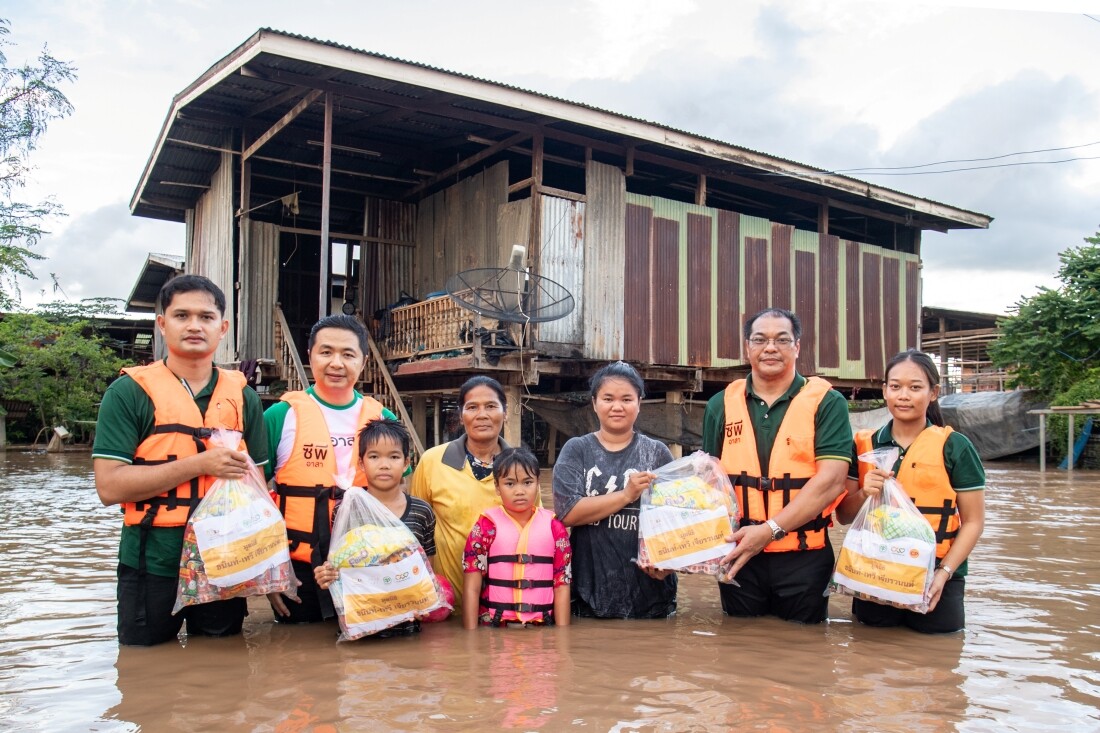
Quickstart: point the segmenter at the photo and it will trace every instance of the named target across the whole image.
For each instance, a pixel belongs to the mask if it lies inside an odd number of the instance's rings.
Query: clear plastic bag
[[[297,584],[290,557],[285,522],[278,508],[272,500],[262,473],[249,457],[247,474],[241,479],[218,479],[213,483],[188,520],[182,548],[178,589],[173,615],[187,606],[232,598],[281,592],[297,600]],[[210,445],[237,449],[241,442],[241,432],[217,429],[210,439]]]
[[[896,480],[888,477],[880,495],[866,500],[853,521],[845,537],[827,593],[835,592],[882,604],[923,613],[928,612],[928,593],[932,582],[936,559],[936,540],[932,528]],[[871,463],[881,470],[891,471],[898,457],[897,447],[877,449],[860,455],[859,461]]]
[[[353,486],[348,477],[337,477],[337,485],[346,491],[335,519],[328,562],[338,570],[338,579],[328,587],[342,628],[338,641],[351,641],[420,617],[442,608],[450,608],[423,549],[410,529],[377,499],[362,488]]]
[[[739,508],[732,494],[732,486],[723,468],[715,458],[700,450],[656,469],[653,484],[642,493],[640,503],[638,565],[692,574],[722,575],[721,559],[737,545],[725,540],[739,523]]]

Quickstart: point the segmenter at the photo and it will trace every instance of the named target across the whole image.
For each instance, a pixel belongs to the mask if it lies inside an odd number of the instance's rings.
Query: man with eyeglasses
[[[827,617],[828,599],[823,595],[835,562],[828,535],[832,511],[843,495],[853,439],[845,399],[822,378],[798,375],[796,365],[800,346],[801,324],[797,315],[784,309],[768,308],[748,318],[744,327],[745,348],[752,374],[735,381],[709,400],[704,414],[703,449],[720,460],[730,478],[742,515],[741,526],[732,534],[737,546],[723,559],[737,584],[719,584],[723,612],[739,617],[770,615],[802,623],[819,623]]]

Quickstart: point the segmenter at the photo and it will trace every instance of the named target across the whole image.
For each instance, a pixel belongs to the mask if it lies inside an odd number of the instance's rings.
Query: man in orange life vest
[[[292,561],[300,585],[298,589],[299,603],[289,603],[280,592],[268,595],[277,623],[308,623],[336,617],[329,592],[316,586],[314,568],[324,563],[329,553],[333,515],[340,493],[333,476],[355,474],[354,485],[366,487],[366,478],[358,467],[358,432],[370,421],[383,417],[397,419],[375,399],[359,394],[354,388],[363,370],[368,347],[365,326],[352,315],[330,315],[314,324],[308,339],[309,362],[315,385],[304,391],[288,392],[264,413],[272,461],[267,470],[267,479],[274,479],[276,500],[286,520]]]
[[[738,545],[724,558],[738,584],[719,584],[724,613],[735,616],[773,615],[801,623],[819,623],[827,618],[828,602],[823,593],[833,570],[834,557],[827,533],[833,509],[843,496],[851,452],[852,436],[845,399],[823,379],[799,375],[795,369],[800,348],[801,322],[793,312],[771,307],[749,318],[744,325],[744,346],[752,370],[749,378],[735,381],[709,400],[704,414],[703,449],[720,460],[733,484],[743,519],[732,538]]]
[[[181,554],[186,521],[216,478],[237,479],[244,477],[248,465],[245,453],[208,444],[211,429],[224,428],[241,432],[249,455],[258,466],[267,462],[267,443],[259,397],[246,383],[242,373],[214,368],[213,357],[230,324],[223,317],[226,305],[224,293],[209,279],[195,275],[182,275],[166,283],[157,297],[162,313],[155,319],[169,353],[165,359],[146,366],[128,368],[108,387],[100,407],[92,456],[96,488],[103,505],[122,505],[124,516],[117,572],[118,630],[120,644],[146,646],[174,640],[186,618],[188,635],[226,636],[239,633],[247,611],[245,599],[239,598],[187,607],[174,617],[171,612],[176,599]]]

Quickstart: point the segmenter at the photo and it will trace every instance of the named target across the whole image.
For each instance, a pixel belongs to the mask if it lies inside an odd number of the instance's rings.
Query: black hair
[[[190,274],[184,274],[173,278],[165,283],[158,293],[157,300],[162,313],[166,313],[175,295],[180,293],[195,292],[206,292],[212,296],[219,314],[224,315],[226,311],[226,297],[223,291],[210,279],[200,275]]]
[[[771,307],[760,311],[746,319],[743,326],[743,336],[746,341],[751,337],[755,323],[758,319],[769,316],[788,319],[792,325],[792,336],[797,341],[800,339],[802,331],[800,318],[792,311],[780,308]]]
[[[399,444],[405,458],[409,458],[411,454],[411,440],[409,432],[400,421],[388,418],[382,418],[368,422],[360,431],[358,435],[358,447],[359,459],[362,460],[369,447],[377,443],[382,439],[387,438]]]
[[[360,350],[364,355],[368,353],[368,336],[365,326],[354,316],[339,314],[334,314],[322,318],[313,325],[309,334],[307,346],[307,351],[311,351],[315,343],[318,332],[323,329],[329,328],[345,330],[353,333],[358,339]]]
[[[897,354],[886,363],[884,384],[888,379],[891,371],[898,364],[908,361],[918,366],[925,374],[929,382],[930,390],[938,389],[940,382],[940,375],[934,361],[926,354],[916,349],[910,349]],[[929,402],[926,414],[928,418],[933,424],[941,427],[945,425],[938,399]]]
[[[595,399],[603,383],[609,379],[620,379],[629,383],[635,390],[639,399],[643,399],[645,395],[645,388],[644,381],[636,369],[628,363],[620,360],[606,365],[598,370],[590,379],[590,398]]]
[[[482,375],[478,375],[470,378],[463,383],[460,387],[458,395],[458,403],[460,411],[464,406],[468,393],[475,388],[482,386],[487,387],[494,391],[500,400],[502,408],[507,408],[507,402],[504,390],[501,384],[494,378]]]
[[[520,447],[516,448],[507,448],[503,450],[493,459],[493,473],[494,481],[498,482],[504,477],[515,467],[522,468],[529,475],[537,479],[539,475],[539,465],[537,457],[529,450],[525,448]]]

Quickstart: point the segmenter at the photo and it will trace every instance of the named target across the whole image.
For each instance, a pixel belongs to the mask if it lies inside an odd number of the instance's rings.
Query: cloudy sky
[[[270,27],[459,71],[586,103],[831,170],[919,166],[946,161],[970,161],[898,171],[925,175],[854,175],[868,181],[995,217],[989,231],[924,233],[924,304],[999,314],[1040,286],[1056,285],[1057,253],[1100,230],[1100,0],[928,2],[821,0],[562,0],[552,3],[422,1],[380,2],[163,0],[138,2],[8,0],[0,13],[11,21],[9,65],[33,58],[45,43],[56,57],[75,63],[80,78],[65,90],[77,111],[52,126],[33,159],[37,169],[22,199],[52,195],[67,211],[37,248],[47,259],[34,265],[38,280],[23,283],[23,304],[54,299],[53,274],[69,299],[98,296],[127,297],[148,251],[182,254],[184,226],[131,217],[127,206],[174,95],[260,27]]]

